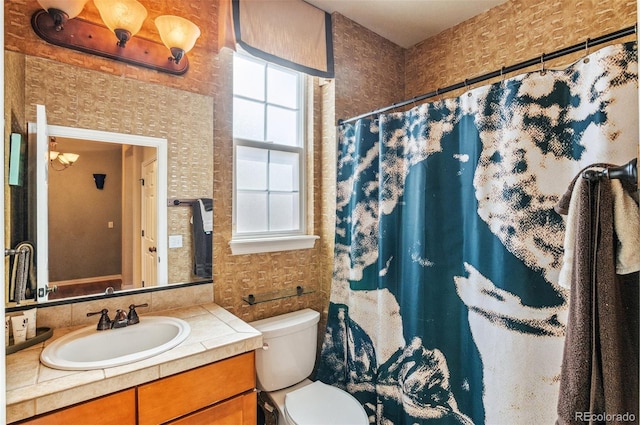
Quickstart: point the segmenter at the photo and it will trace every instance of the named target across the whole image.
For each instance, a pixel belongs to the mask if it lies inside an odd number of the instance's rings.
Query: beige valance
[[[220,46],[240,45],[248,53],[274,63],[312,75],[329,78],[334,77],[332,34],[331,27],[331,15],[301,0],[222,0],[219,12],[227,16],[219,28]],[[232,14],[232,22],[228,19],[230,10]],[[236,40],[231,41],[232,35]]]

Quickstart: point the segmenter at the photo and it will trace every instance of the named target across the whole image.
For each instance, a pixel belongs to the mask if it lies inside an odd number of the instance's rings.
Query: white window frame
[[[307,235],[307,197],[306,174],[307,150],[310,145],[307,140],[305,125],[307,112],[306,110],[305,97],[306,75],[299,74],[298,103],[299,107],[297,129],[302,146],[293,146],[277,144],[272,141],[264,141],[250,140],[233,137],[233,186],[232,239],[229,244],[234,255],[313,248],[317,236]],[[299,157],[299,185],[298,189],[299,205],[299,229],[290,231],[274,231],[237,233],[237,196],[238,190],[236,184],[236,154],[238,146],[243,146],[276,151],[297,153]],[[270,67],[290,72],[290,70],[254,57],[242,54],[243,58],[252,60],[261,64],[266,63],[265,72]],[[244,98],[233,93],[233,98]],[[264,124],[266,133],[267,120],[265,116]],[[265,114],[267,102],[265,95]],[[257,100],[248,98],[253,102]]]

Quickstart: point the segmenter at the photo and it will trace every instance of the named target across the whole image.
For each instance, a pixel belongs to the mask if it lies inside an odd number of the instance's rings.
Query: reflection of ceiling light
[[[49,154],[50,164],[53,169],[57,171],[61,171],[71,166],[76,162],[79,157],[79,154],[69,153],[62,153],[58,151],[55,151],[57,143],[52,137],[49,146],[50,147]]]

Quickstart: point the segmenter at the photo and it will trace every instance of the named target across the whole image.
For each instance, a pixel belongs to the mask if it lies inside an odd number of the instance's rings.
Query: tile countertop
[[[148,316],[170,316],[180,318],[188,322],[191,327],[191,333],[187,339],[175,348],[151,358],[125,365],[104,369],[84,371],[68,371],[52,369],[40,363],[39,357],[44,346],[59,337],[83,326],[61,329],[54,329],[53,337],[44,342],[15,353],[6,356],[6,397],[7,419],[9,423],[118,391],[253,350],[262,346],[262,334],[235,316],[214,303],[202,305],[151,313]],[[142,321],[145,315],[140,314]]]

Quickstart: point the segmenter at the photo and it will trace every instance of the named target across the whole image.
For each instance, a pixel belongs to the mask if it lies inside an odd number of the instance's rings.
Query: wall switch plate
[[[110,221],[108,223],[108,228],[114,228],[114,222]]]
[[[169,248],[180,248],[183,246],[182,243],[182,235],[169,235]]]

